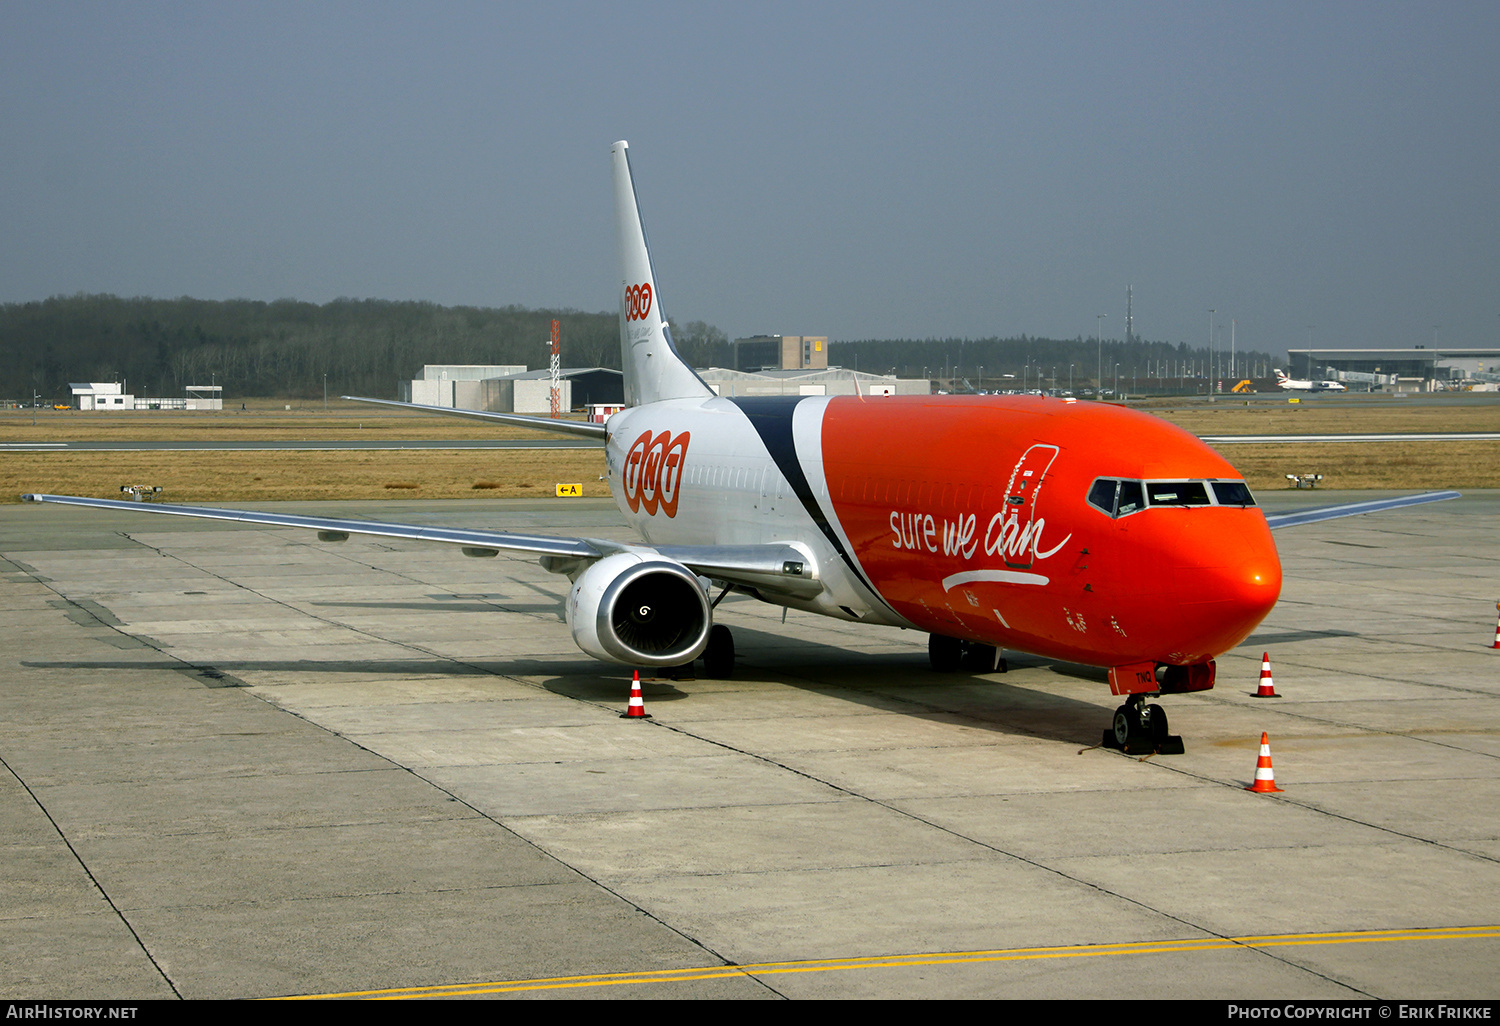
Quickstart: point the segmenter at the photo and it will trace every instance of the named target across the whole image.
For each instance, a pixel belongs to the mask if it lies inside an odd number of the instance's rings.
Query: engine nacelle
[[[696,575],[683,565],[662,558],[633,553],[617,553],[593,563],[577,577],[565,603],[566,617],[576,644],[587,654],[607,661],[647,667],[676,666],[690,662],[705,651],[712,619],[708,596]]]

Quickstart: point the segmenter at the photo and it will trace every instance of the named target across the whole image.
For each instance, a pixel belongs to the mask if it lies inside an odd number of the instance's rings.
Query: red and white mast
[[[550,379],[550,415],[553,419],[560,417],[561,390],[560,375],[560,327],[558,319],[552,319],[551,324]]]

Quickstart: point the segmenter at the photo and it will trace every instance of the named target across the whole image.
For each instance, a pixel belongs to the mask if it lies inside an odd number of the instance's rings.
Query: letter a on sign
[[[556,486],[556,497],[582,497],[582,487],[581,483],[558,483]]]

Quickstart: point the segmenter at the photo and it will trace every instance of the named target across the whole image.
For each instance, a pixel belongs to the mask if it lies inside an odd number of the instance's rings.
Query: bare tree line
[[[135,395],[180,395],[187,385],[220,384],[226,395],[321,396],[325,374],[330,391],[393,396],[398,380],[412,377],[426,363],[546,365],[552,318],[560,320],[564,365],[619,366],[618,317],[614,313],[440,306],[432,303],[341,299],[322,305],[291,300],[272,301],[123,298],[107,295],[76,295],[37,302],[0,305],[0,396],[28,400],[35,389],[43,398],[67,400],[69,381],[124,381]]]

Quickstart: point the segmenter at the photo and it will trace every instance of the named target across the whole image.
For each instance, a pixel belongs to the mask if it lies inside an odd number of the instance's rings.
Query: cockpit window
[[[1202,480],[1148,481],[1102,478],[1091,484],[1087,499],[1089,503],[1108,515],[1118,518],[1149,508],[1162,507],[1225,506],[1251,507],[1257,505],[1244,481],[1210,481]]]
[[[1165,482],[1147,482],[1147,491],[1151,506],[1198,506],[1211,504],[1206,483],[1199,481],[1169,481]]]
[[[1091,487],[1088,497],[1088,502],[1109,515],[1114,515],[1116,493],[1118,488],[1119,482],[1113,479],[1100,479]]]
[[[1122,517],[1138,511],[1144,507],[1141,481],[1106,479],[1099,479],[1094,482],[1088,496],[1088,502],[1112,517]]]
[[[1257,504],[1246,484],[1241,481],[1217,481],[1212,483],[1218,505],[1253,506]]]

